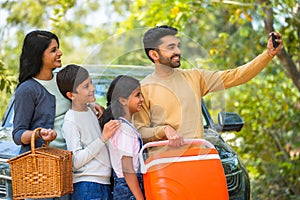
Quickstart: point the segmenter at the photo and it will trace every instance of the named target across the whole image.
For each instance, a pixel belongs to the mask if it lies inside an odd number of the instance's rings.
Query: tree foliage
[[[300,157],[292,156],[291,150],[300,146],[300,141],[299,136],[300,130],[299,123],[300,117],[299,113],[300,107],[299,100],[300,96],[296,88],[292,87],[292,80],[286,78],[286,74],[279,68],[269,69],[263,73],[263,77],[254,80],[245,85],[240,86],[239,90],[233,89],[230,90],[231,101],[227,101],[227,106],[243,116],[245,122],[245,126],[241,132],[235,134],[228,142],[232,144],[242,158],[250,172],[252,180],[252,196],[256,199],[297,199],[299,196],[300,180],[299,182],[300,172]],[[289,145],[293,149],[288,149]],[[239,141],[238,146],[236,141]],[[268,190],[266,191],[266,185]]]
[[[14,76],[8,71],[7,66],[5,66],[4,62],[0,60],[0,91],[3,91],[8,93],[12,93],[13,89],[13,85],[16,83],[15,80]]]

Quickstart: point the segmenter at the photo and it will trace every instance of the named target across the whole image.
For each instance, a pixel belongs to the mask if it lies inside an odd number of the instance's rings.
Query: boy
[[[57,82],[60,92],[68,99],[72,102],[71,107],[66,113],[62,129],[62,133],[66,141],[67,149],[73,151],[73,177],[74,191],[70,198],[74,200],[93,199],[107,200],[111,199],[110,182],[111,170],[111,166],[107,147],[105,143],[120,126],[119,120],[111,120],[104,126],[102,134],[101,133],[97,117],[88,105],[89,103],[93,103],[95,101],[94,88],[92,81],[87,70],[77,65],[70,64],[57,73]]]

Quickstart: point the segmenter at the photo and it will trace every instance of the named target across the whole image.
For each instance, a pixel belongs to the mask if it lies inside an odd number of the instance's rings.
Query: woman
[[[56,82],[56,74],[53,73],[53,70],[62,66],[61,61],[62,52],[59,48],[59,41],[57,36],[51,32],[39,30],[35,30],[27,34],[24,41],[20,58],[20,62],[19,83],[15,93],[15,97],[14,112],[15,112],[13,124],[14,128],[12,133],[14,142],[18,145],[21,145],[20,153],[22,153],[30,150],[30,139],[34,129],[41,127],[43,128],[35,135],[35,147],[39,147],[46,141],[51,142],[49,145],[57,148],[66,149],[66,143],[62,136],[61,131],[64,115],[70,106],[70,102],[61,95]],[[56,199],[69,199],[69,195],[64,196]]]
[[[14,107],[15,111],[14,122],[13,138],[16,144],[21,145],[20,153],[30,150],[30,138],[32,133],[35,128],[44,127],[40,132],[36,134],[36,147],[40,147],[44,141],[49,141],[51,146],[59,148],[66,149],[64,140],[60,133],[64,115],[70,105],[69,101],[62,96],[59,91],[56,82],[56,77],[52,70],[62,67],[61,60],[62,53],[59,49],[59,41],[56,35],[47,31],[36,30],[29,33],[25,37],[20,58],[19,84],[15,93],[15,102]]]

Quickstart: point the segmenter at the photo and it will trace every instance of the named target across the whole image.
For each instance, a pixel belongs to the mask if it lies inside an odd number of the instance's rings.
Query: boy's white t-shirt
[[[111,168],[110,160],[107,146],[100,138],[101,132],[97,117],[92,110],[88,107],[88,111],[83,111],[81,112],[72,110],[68,110],[65,116],[64,123],[62,128],[62,132],[67,144],[67,149],[73,151],[73,183],[84,181],[95,182],[103,184],[110,184]]]
[[[135,172],[138,172],[139,168],[139,164],[138,155],[140,148],[140,143],[137,135],[131,123],[132,127],[128,124],[123,122],[120,127],[110,139],[109,149],[112,166],[118,178],[124,178],[122,167],[122,162],[121,160],[123,156],[128,156],[133,158],[133,165]]]

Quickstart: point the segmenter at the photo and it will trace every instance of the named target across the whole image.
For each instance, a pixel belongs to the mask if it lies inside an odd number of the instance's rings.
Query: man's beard
[[[160,53],[160,57],[159,62],[163,65],[168,66],[172,68],[179,68],[181,64],[180,61],[180,54],[175,54],[169,58],[167,58],[163,56]],[[175,62],[172,62],[172,61],[174,57],[179,57],[179,60]]]

